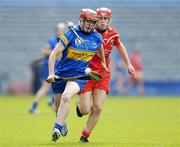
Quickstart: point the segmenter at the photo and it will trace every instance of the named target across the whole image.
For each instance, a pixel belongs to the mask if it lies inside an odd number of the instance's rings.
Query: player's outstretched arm
[[[135,76],[135,71],[133,67],[130,62],[126,49],[122,42],[119,42],[121,43],[117,46],[116,46],[118,51],[122,57],[128,68],[128,73],[133,76]]]
[[[54,82],[54,77],[55,77],[54,73],[54,69],[55,61],[57,58],[59,54],[61,54],[64,49],[64,46],[59,42],[51,53],[49,57],[49,63],[48,61],[49,67],[49,75],[47,79],[47,80],[49,83]]]

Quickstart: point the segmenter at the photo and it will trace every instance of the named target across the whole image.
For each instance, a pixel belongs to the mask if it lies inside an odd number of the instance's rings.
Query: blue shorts
[[[65,89],[65,88],[67,81],[63,80],[62,80],[55,82],[51,84],[52,88],[54,94],[58,94],[58,93],[62,94]],[[73,81],[75,82],[79,85],[80,89],[80,91],[81,91],[83,87],[84,87],[87,82],[87,80],[77,80]]]

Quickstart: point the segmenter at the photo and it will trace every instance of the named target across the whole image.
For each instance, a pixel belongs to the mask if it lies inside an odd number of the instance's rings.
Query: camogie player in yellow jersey
[[[52,133],[52,140],[55,141],[59,139],[60,135],[66,136],[68,131],[66,124],[66,120],[68,113],[70,105],[71,98],[75,95],[79,93],[84,86],[88,80],[81,80],[69,81],[65,80],[55,81],[56,75],[60,77],[75,77],[80,76],[85,74],[85,70],[89,65],[90,61],[98,50],[99,55],[101,59],[103,68],[107,71],[104,53],[102,47],[102,39],[101,35],[94,30],[95,26],[97,22],[97,12],[87,8],[81,10],[79,19],[80,23],[74,30],[71,26],[64,34],[60,36],[60,41],[52,52],[49,58],[49,75],[47,79],[48,82],[52,82],[52,87],[55,97],[55,103],[57,112],[57,116],[54,125]],[[62,57],[57,67],[54,72],[54,67],[55,61],[57,57],[62,52]]]

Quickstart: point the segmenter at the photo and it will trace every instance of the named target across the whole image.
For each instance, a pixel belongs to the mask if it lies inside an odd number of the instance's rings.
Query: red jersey
[[[101,60],[97,52],[90,62],[90,68],[93,70],[97,71],[101,74],[102,78],[102,80],[101,81],[89,80],[85,86],[82,90],[81,93],[87,92],[89,91],[93,91],[93,89],[102,89],[106,91],[108,95],[110,87],[110,70],[109,68],[110,58],[109,56],[112,50],[113,46],[118,46],[120,44],[120,40],[119,35],[115,29],[110,27],[109,27],[107,32],[101,34],[103,38],[103,45],[105,54],[106,64],[109,70],[109,72],[106,72],[103,68],[101,62]]]
[[[106,63],[106,64],[109,70],[110,58],[110,54],[112,50],[113,46],[118,46],[120,44],[120,40],[118,32],[113,28],[111,27],[109,27],[107,32],[101,34],[101,35],[103,39],[103,46],[105,55]],[[97,52],[96,52],[95,56],[92,59],[90,63],[90,68],[93,70],[97,71],[101,73],[102,76],[104,72],[103,66],[102,68],[101,60]],[[111,75],[110,74],[110,71],[109,74],[106,71],[106,75]]]

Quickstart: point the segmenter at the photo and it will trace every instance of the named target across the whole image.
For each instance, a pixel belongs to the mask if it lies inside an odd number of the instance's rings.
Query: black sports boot
[[[83,143],[88,143],[89,142],[88,139],[82,136],[80,137],[80,141],[78,142]]]

